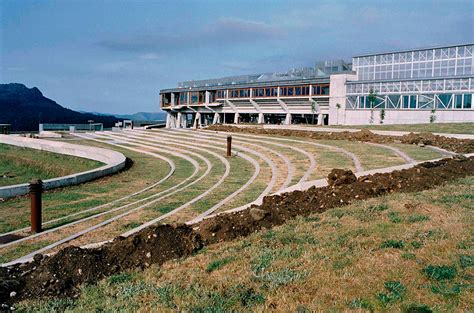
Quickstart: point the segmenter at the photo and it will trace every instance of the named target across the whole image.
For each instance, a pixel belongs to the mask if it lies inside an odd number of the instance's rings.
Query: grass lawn
[[[392,166],[400,165],[406,162],[402,158],[395,154],[392,150],[385,148],[371,145],[366,143],[341,140],[319,140],[315,141],[327,145],[339,147],[344,149],[355,154],[359,159],[364,169],[367,170]]]
[[[78,299],[46,300],[31,300],[23,302],[17,307],[21,311],[126,311],[181,311],[204,312],[239,311],[273,311],[296,312],[361,310],[368,311],[399,311],[413,309],[418,312],[441,311],[468,311],[474,307],[472,281],[474,272],[473,239],[474,232],[473,221],[474,198],[472,192],[474,177],[468,177],[431,190],[413,193],[395,194],[368,200],[307,217],[300,217],[281,226],[259,232],[236,241],[208,246],[191,258],[168,262],[161,266],[153,266],[143,271],[129,271],[109,277],[95,286],[82,286],[82,294]]]
[[[105,165],[100,162],[88,159],[33,149],[13,146],[12,145],[0,144],[0,186],[5,186],[26,183],[35,178],[39,178],[44,180],[89,170]]]
[[[434,123],[432,124],[410,124],[388,125],[361,125],[329,126],[327,127],[344,128],[354,128],[358,129],[361,128],[377,130],[398,131],[421,132],[447,133],[460,134],[474,134],[474,123]]]
[[[130,169],[123,172],[84,184],[48,191],[43,194],[43,220],[45,221],[109,202],[119,197],[138,191],[159,180],[167,174],[169,170],[169,165],[165,162],[147,155],[108,145],[90,141],[79,141],[78,144],[82,144],[109,148],[123,153],[134,161],[134,165]],[[28,197],[19,197],[0,202],[0,232],[5,232],[30,225],[29,224],[30,201]],[[188,168],[179,164],[178,168],[181,168],[185,172]],[[177,182],[174,180],[170,180],[169,184]],[[178,178],[182,177],[177,170]],[[188,175],[187,172],[182,175]]]

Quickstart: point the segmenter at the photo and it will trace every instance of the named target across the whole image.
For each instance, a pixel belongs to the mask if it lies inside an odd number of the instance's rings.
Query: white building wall
[[[427,110],[387,110],[386,108],[383,124],[417,124],[430,123],[431,111]],[[474,122],[474,110],[437,110],[434,114],[436,118],[434,123],[470,122]],[[370,124],[370,120],[371,110],[346,110],[344,111],[346,125],[365,125]],[[373,109],[373,125],[380,124],[380,109]]]
[[[346,109],[346,81],[349,80],[353,81],[357,79],[357,75],[353,74],[335,74],[330,76],[330,87],[329,110],[329,125],[341,125],[346,124],[346,118],[344,113]],[[339,110],[337,107],[338,103],[340,106]]]

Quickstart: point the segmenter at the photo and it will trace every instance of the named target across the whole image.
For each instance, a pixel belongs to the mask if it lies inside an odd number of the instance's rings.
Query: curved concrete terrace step
[[[105,165],[98,168],[57,178],[49,179],[43,181],[43,188],[46,190],[79,184],[97,179],[98,178],[116,173],[124,168],[126,164],[126,158],[122,153],[108,149],[72,144],[64,142],[52,141],[40,139],[29,138],[12,135],[0,135],[0,143],[56,153],[89,159],[105,163]],[[28,194],[28,183],[24,183],[15,185],[0,187],[0,198],[8,198]]]

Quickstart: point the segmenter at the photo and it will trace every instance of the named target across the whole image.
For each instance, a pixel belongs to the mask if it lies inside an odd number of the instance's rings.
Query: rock
[[[328,175],[327,181],[330,186],[335,186],[349,184],[357,181],[357,178],[353,172],[349,170],[339,169],[333,169]]]
[[[147,258],[150,258],[151,256],[151,252],[147,252],[146,255]]]
[[[17,293],[15,291],[11,291],[13,292],[10,292],[10,297],[12,298],[16,297]]]
[[[259,221],[263,219],[265,217],[266,213],[264,210],[257,208],[251,208],[249,214],[250,212],[250,216],[256,221]]]
[[[38,263],[43,259],[43,255],[41,254],[35,254],[33,257],[34,262],[37,262]]]

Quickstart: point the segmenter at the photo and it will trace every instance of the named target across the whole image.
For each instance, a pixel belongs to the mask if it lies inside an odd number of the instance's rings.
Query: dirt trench
[[[79,293],[79,286],[85,283],[92,284],[106,277],[127,269],[145,268],[153,264],[161,264],[169,260],[190,256],[206,245],[235,239],[263,229],[267,229],[280,224],[299,215],[303,216],[341,206],[357,201],[396,192],[408,192],[424,190],[435,187],[452,180],[474,174],[474,158],[457,157],[453,159],[445,159],[435,162],[426,162],[409,169],[401,170],[390,173],[369,175],[358,178],[350,171],[335,169],[328,175],[329,186],[320,188],[313,187],[305,191],[296,191],[279,195],[265,197],[262,204],[239,212],[218,215],[191,226],[182,224],[172,225],[161,225],[147,228],[128,238],[117,238],[112,242],[98,248],[86,249],[75,247],[67,247],[51,257],[36,255],[33,262],[0,269],[0,310],[8,309],[9,305],[23,299],[34,299],[48,297],[77,297]]]
[[[322,140],[343,140],[367,142],[386,144],[387,143],[397,143],[422,145],[430,145],[458,153],[474,153],[474,140],[453,138],[435,135],[431,133],[421,133],[419,134],[411,133],[401,136],[392,136],[375,134],[366,129],[355,132],[344,131],[342,132],[321,132],[286,129],[269,129],[249,127],[244,128],[240,127],[224,125],[212,125],[205,128],[209,130],[242,133],[265,135],[290,136],[301,137]]]

